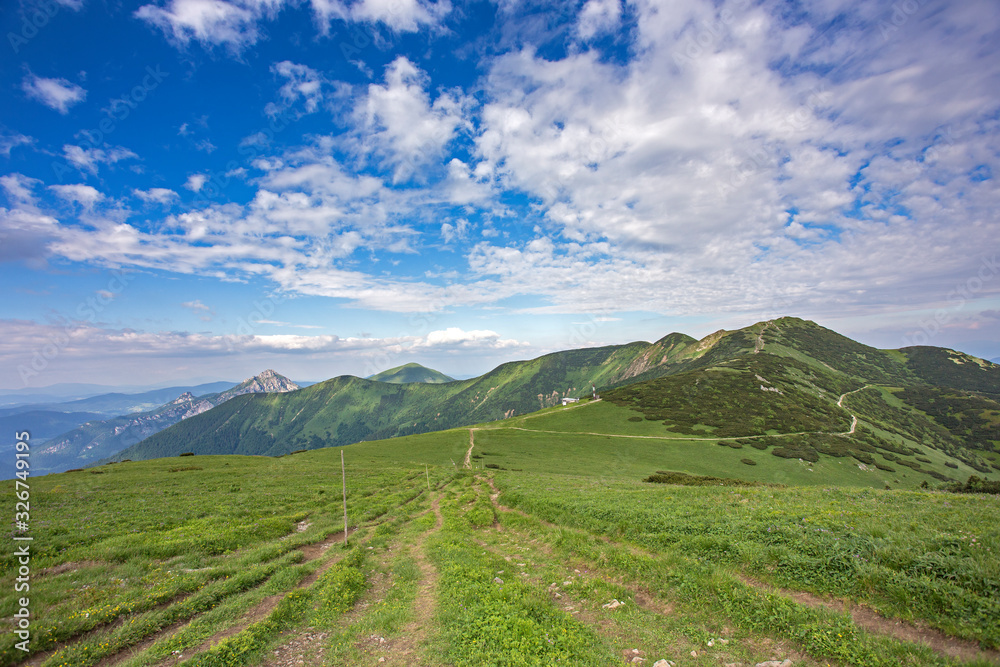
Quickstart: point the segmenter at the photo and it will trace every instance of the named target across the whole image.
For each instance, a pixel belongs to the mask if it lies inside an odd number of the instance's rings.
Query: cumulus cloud
[[[525,347],[527,343],[505,338],[493,331],[466,331],[456,328],[432,332],[424,336],[368,337],[343,337],[334,335],[262,334],[249,335],[193,333],[173,331],[146,331],[128,328],[109,328],[86,322],[67,322],[60,324],[42,324],[28,320],[0,319],[0,364],[7,368],[24,371],[26,381],[39,374],[31,369],[32,351],[48,343],[58,350],[58,361],[61,368],[76,369],[88,366],[97,367],[111,359],[129,358],[131,365],[144,362],[151,363],[171,359],[216,360],[248,354],[261,358],[283,359],[292,364],[296,358],[310,360],[315,374],[316,362],[362,365],[358,361],[367,357],[416,353],[447,353],[453,351],[491,351]]]
[[[29,97],[38,101],[63,115],[67,114],[70,108],[86,98],[87,91],[78,85],[74,84],[63,78],[43,78],[29,72],[22,81],[22,89]]]
[[[184,185],[185,188],[194,192],[199,192],[208,180],[208,176],[201,174],[190,174],[188,177]]]
[[[31,178],[19,173],[0,176],[0,187],[2,187],[8,199],[13,203],[21,203],[34,204],[34,196],[33,191],[36,186],[42,183],[37,179]]]
[[[120,161],[138,158],[136,154],[130,150],[123,147],[95,148],[84,148],[80,146],[67,144],[63,146],[63,154],[66,160],[72,164],[78,169],[94,175],[98,173],[99,165],[103,164],[112,165]]]
[[[68,202],[78,203],[85,209],[92,209],[97,202],[104,198],[103,194],[93,187],[83,184],[74,184],[72,185],[54,185],[48,187],[61,199]]]
[[[305,65],[297,64],[287,60],[276,63],[271,66],[271,72],[285,81],[279,90],[281,104],[270,103],[264,111],[269,115],[274,116],[281,111],[289,108],[301,99],[306,113],[313,113],[318,110],[319,106],[323,100],[323,92],[324,78],[319,72]]]
[[[263,30],[261,24],[275,18],[285,6],[294,6],[300,3],[285,0],[167,0],[162,4],[145,4],[133,13],[135,17],[162,31],[167,38],[178,47],[186,47],[192,40],[209,47],[222,46],[237,55],[256,43],[261,37]],[[414,32],[422,28],[437,26],[451,10],[451,4],[446,0],[427,2],[420,0],[358,0],[354,2],[343,0],[310,0],[309,4],[321,33],[325,35],[329,33],[330,23],[334,19],[382,24],[397,32]]]
[[[414,174],[418,168],[439,158],[463,122],[460,99],[451,93],[441,92],[433,102],[425,88],[428,79],[425,74],[403,55],[386,67],[384,85],[370,84],[366,99],[359,105],[358,114],[366,121],[361,141],[365,150],[373,153],[392,169],[396,180],[405,180]]]
[[[178,195],[175,191],[165,188],[151,188],[147,190],[133,189],[133,195],[147,203],[157,203],[163,205],[169,205],[178,199]]]
[[[186,45],[193,40],[208,46],[224,46],[237,53],[256,42],[259,37],[258,21],[269,11],[274,13],[282,2],[228,2],[224,0],[169,0],[163,7],[151,4],[142,6],[133,14],[138,18],[161,30],[171,41],[180,46]]]
[[[597,35],[612,31],[618,27],[620,21],[621,11],[620,0],[588,0],[581,11],[576,28],[578,36],[585,40],[590,39]]]

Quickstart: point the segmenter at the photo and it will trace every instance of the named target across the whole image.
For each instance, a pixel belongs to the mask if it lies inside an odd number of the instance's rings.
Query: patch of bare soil
[[[264,663],[264,667],[318,667],[323,664],[325,650],[324,642],[329,633],[316,631],[313,627],[295,636],[292,640],[274,650],[273,655]]]
[[[441,529],[443,521],[439,506],[439,499],[436,495],[432,501],[432,508],[436,517],[435,525],[431,531],[421,534],[413,545],[412,552],[420,573],[420,580],[414,600],[414,619],[404,628],[399,637],[389,640],[380,637],[372,638],[379,644],[370,646],[380,657],[378,662],[388,664],[413,664],[422,643],[426,640],[436,605],[436,592],[438,580],[438,573],[427,557],[426,550],[426,538]]]
[[[740,579],[749,586],[761,589],[773,589],[803,605],[815,608],[825,608],[840,612],[848,612],[855,624],[869,632],[892,637],[899,640],[926,645],[940,654],[964,661],[983,659],[1000,663],[1000,651],[989,649],[982,649],[977,642],[953,637],[941,631],[923,624],[913,624],[897,619],[888,618],[863,605],[843,600],[820,597],[804,591],[796,591],[773,587],[746,575],[740,575]]]
[[[52,576],[81,569],[104,565],[107,563],[91,560],[79,561],[62,563],[56,566],[39,570],[36,574],[39,576]]]

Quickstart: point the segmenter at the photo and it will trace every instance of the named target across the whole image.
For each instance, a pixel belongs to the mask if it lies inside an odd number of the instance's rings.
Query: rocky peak
[[[272,370],[268,369],[257,375],[246,380],[239,385],[227,391],[222,395],[227,399],[236,396],[249,393],[282,393],[294,391],[300,388],[296,383]]]
[[[195,399],[194,395],[190,392],[185,392],[172,402],[175,404],[178,404],[192,401]]]

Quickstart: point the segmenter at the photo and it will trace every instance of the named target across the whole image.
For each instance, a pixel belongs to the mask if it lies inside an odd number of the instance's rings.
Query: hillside
[[[33,455],[33,468],[37,473],[58,472],[91,464],[125,449],[177,423],[207,411],[236,397],[254,393],[289,392],[299,388],[296,384],[270,369],[220,393],[195,396],[187,391],[176,398],[152,410],[105,419],[91,420],[42,444],[38,437],[39,446]]]
[[[803,432],[840,432],[851,428],[837,402],[839,395],[873,385],[897,389],[928,388],[941,379],[903,353],[870,348],[809,321],[785,317],[738,330],[716,332],[700,340],[674,333],[658,341],[561,352],[526,361],[506,363],[479,378],[443,384],[393,384],[342,376],[291,394],[242,397],[149,438],[113,457],[134,460],[189,453],[275,454],[434,431],[521,415],[558,404],[563,397],[587,396],[592,383],[615,401],[637,390],[650,400],[637,407],[650,419],[666,419],[673,410],[675,432],[733,437]],[[866,402],[881,435],[892,433],[933,445],[986,471],[997,444],[971,443],[971,433],[954,432],[910,406],[906,410],[893,408],[895,393],[883,398],[859,394],[850,400]],[[832,443],[818,446],[791,443],[791,452],[840,451]]]
[[[824,457],[816,463],[774,456],[766,450],[719,446],[720,439],[680,435],[629,408],[604,400],[550,408],[502,422],[278,457],[194,456],[122,463],[31,479],[31,638],[26,655],[9,642],[0,649],[0,665],[222,665],[229,667],[305,665],[322,655],[324,664],[504,665],[508,666],[650,664],[666,659],[678,665],[796,665],[982,667],[999,663],[1000,506],[994,496],[919,490],[924,474],[891,473],[847,457]],[[817,378],[797,366],[787,377],[766,379],[782,389]],[[13,579],[20,564],[13,549],[0,556],[0,571]],[[11,588],[0,594],[0,604],[17,611],[19,594]],[[346,520],[341,498],[341,454],[346,462]],[[850,419],[856,392],[839,401]],[[761,370],[753,367],[711,373],[736,376]],[[833,418],[825,427],[841,428],[844,418]]]
[[[369,380],[397,384],[417,383],[440,384],[454,381],[454,379],[435,370],[423,366],[417,363],[410,363],[381,372],[368,378]]]

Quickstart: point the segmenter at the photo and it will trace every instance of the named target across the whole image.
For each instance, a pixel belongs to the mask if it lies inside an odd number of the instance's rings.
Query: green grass
[[[542,519],[636,542],[653,550],[669,549],[704,562],[726,563],[782,586],[824,594],[842,595],[866,602],[891,616],[929,622],[953,635],[974,639],[994,648],[1000,646],[1000,630],[994,620],[1000,617],[1000,530],[994,522],[1000,507],[996,498],[984,499],[930,493],[811,488],[770,489],[766,488],[698,487],[605,482],[557,475],[500,475],[505,500]]]

